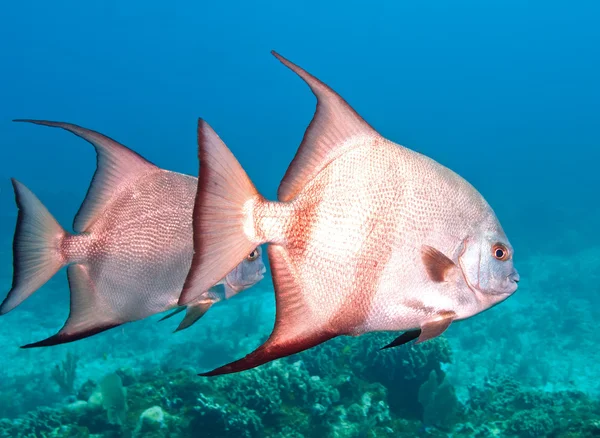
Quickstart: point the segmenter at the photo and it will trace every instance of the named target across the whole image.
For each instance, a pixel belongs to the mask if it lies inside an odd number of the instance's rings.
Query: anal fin
[[[111,309],[100,301],[101,297],[98,293],[88,271],[88,267],[80,264],[76,264],[68,266],[68,277],[71,293],[70,313],[68,319],[58,333],[44,340],[20,347],[27,348],[51,346],[76,341],[102,332],[122,324]]]
[[[274,330],[266,342],[253,352],[241,359],[206,373],[199,375],[206,376],[211,376],[232,373],[247,370],[277,359],[301,352],[333,338],[338,335],[336,331],[314,319],[303,298],[303,290],[298,280],[298,276],[286,250],[281,246],[271,244],[268,248],[268,252],[276,295],[276,320]]]

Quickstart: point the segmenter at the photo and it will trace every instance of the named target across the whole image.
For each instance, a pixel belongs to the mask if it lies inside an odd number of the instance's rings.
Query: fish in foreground
[[[300,146],[279,187],[278,202],[268,201],[259,194],[232,153],[205,121],[199,120],[198,133],[200,172],[194,214],[194,258],[179,302],[184,304],[228,272],[254,247],[267,242],[276,296],[276,322],[273,332],[265,343],[244,358],[201,375],[215,375],[242,371],[307,349],[340,335],[355,335],[376,331],[406,331],[390,347],[415,339],[422,342],[440,335],[452,322],[473,316],[501,302],[516,291],[519,276],[513,265],[513,249],[492,209],[480,194],[460,176],[430,158],[383,138],[328,86],[301,68],[273,52],[276,57],[305,81],[317,98],[316,111]]]
[[[66,232],[30,190],[13,179],[16,200],[19,210],[13,246],[14,268],[12,288],[0,308],[0,316],[12,310],[44,284],[61,268],[68,265],[68,277],[71,294],[70,315],[59,332],[47,339],[23,347],[49,346],[78,340],[120,325],[177,307],[178,299],[191,264],[193,251],[193,206],[196,195],[197,178],[159,168],[128,148],[101,134],[72,124],[45,121],[21,120],[41,125],[62,128],[90,142],[97,151],[97,168],[85,199],[74,221],[75,235]],[[260,248],[255,247],[222,277],[204,291],[199,291],[187,307],[187,314],[177,330],[188,327],[205,313],[219,296],[209,288],[223,283],[225,297],[230,297],[260,281],[265,271]]]

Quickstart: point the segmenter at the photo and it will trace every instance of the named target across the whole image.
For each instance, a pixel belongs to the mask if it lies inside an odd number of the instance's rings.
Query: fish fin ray
[[[187,306],[185,315],[183,319],[178,326],[175,331],[176,332],[183,330],[190,327],[192,325],[205,315],[205,314],[210,308],[214,304],[214,300],[207,299],[200,302],[195,302],[192,304]]]
[[[212,128],[203,119],[198,120],[198,140],[200,168],[193,218],[194,238],[194,256],[178,304],[186,305],[218,283],[242,261],[255,247],[264,242],[251,242],[244,231],[245,203],[255,197],[262,199],[238,161]]]
[[[171,312],[161,318],[158,322],[161,322],[170,318],[180,313],[185,310],[186,310],[186,306],[182,306],[175,309]]]
[[[239,372],[253,368],[274,360],[306,350],[335,337],[339,334],[333,330],[314,323],[309,310],[304,301],[301,286],[298,282],[295,270],[284,247],[276,245],[269,245],[268,250],[276,296],[276,319],[273,331],[265,343],[248,355],[241,359],[200,375],[209,376]]]
[[[18,213],[13,243],[13,280],[11,289],[0,306],[0,315],[4,314],[15,308],[42,286],[62,268],[66,263],[60,252],[60,243],[68,234],[59,224],[37,197],[24,185],[16,180],[12,179]]]
[[[421,250],[422,261],[429,277],[434,282],[444,282],[449,271],[456,268],[456,264],[450,259],[438,250],[430,246],[424,245]]]
[[[67,320],[58,333],[44,340],[23,346],[23,348],[43,347],[67,343],[82,339],[118,326],[123,323],[115,314],[113,310],[102,302],[102,296],[96,289],[87,266],[79,264],[73,264],[68,267],[68,277],[71,294],[70,314]]]
[[[401,335],[385,346],[380,349],[381,350],[387,349],[403,345],[413,340],[418,338],[421,333],[420,328],[415,330],[410,330],[405,332]]]
[[[275,57],[304,80],[317,98],[317,104],[315,113],[304,135],[302,142],[281,183],[278,190],[278,200],[283,201],[291,201],[301,189],[325,167],[337,157],[353,147],[347,142],[354,137],[379,137],[379,135],[344,99],[328,86],[298,66],[289,61],[274,51],[271,52]]]
[[[449,327],[453,320],[453,316],[448,316],[448,317],[435,321],[425,323],[421,328],[420,334],[415,344],[421,343],[439,336]]]
[[[97,154],[97,167],[84,200],[78,212],[75,217],[73,227],[76,232],[84,232],[89,228],[118,191],[125,183],[134,179],[147,172],[160,169],[140,155],[125,146],[106,136],[94,131],[72,124],[60,122],[37,120],[14,120],[20,122],[27,122],[45,126],[61,128],[79,136],[93,145]]]

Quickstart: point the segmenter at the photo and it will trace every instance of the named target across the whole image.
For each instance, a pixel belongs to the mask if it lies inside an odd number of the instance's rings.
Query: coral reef
[[[418,399],[423,408],[423,421],[426,426],[435,426],[443,428],[450,428],[456,421],[456,415],[461,409],[453,387],[446,380],[445,375],[439,382],[435,370],[432,370],[427,381],[419,389]]]
[[[58,385],[63,392],[67,394],[72,394],[74,390],[74,385],[76,377],[77,366],[78,358],[70,352],[68,352],[65,358],[60,365],[56,364],[51,374],[52,378]]]
[[[169,371],[159,368],[138,371],[123,368],[100,379],[98,383],[86,381],[80,386],[76,400],[53,407],[40,408],[20,417],[0,420],[0,437],[148,437],[152,438],[209,436],[218,438],[295,437],[367,438],[380,437],[480,437],[591,437],[600,435],[600,403],[577,391],[550,392],[524,389],[515,379],[500,375],[489,379],[482,385],[470,385],[466,403],[459,402],[444,372],[444,363],[451,361],[452,353],[444,337],[419,345],[405,345],[389,351],[372,350],[389,342],[387,333],[355,338],[338,339],[312,350],[241,373],[210,378],[196,376],[194,372],[185,370]]]
[[[194,329],[170,336],[168,322],[159,324],[152,318],[112,330],[82,342],[37,351],[6,349],[6,360],[16,363],[0,380],[0,437],[194,437],[198,436],[302,438],[311,436],[345,438],[404,437],[538,437],[567,438],[600,436],[600,372],[595,358],[600,334],[594,327],[599,315],[598,286],[561,274],[551,275],[552,266],[567,269],[574,263],[580,263],[575,271],[597,279],[593,253],[572,253],[573,261],[532,259],[521,269],[523,276],[519,293],[508,302],[481,315],[452,325],[445,336],[417,345],[411,344],[381,351],[399,333],[376,333],[355,337],[339,337],[307,351],[242,373],[211,378],[199,377],[197,373],[243,356],[261,344],[272,330],[274,310],[273,290],[259,288],[214,307]],[[32,313],[25,311],[10,323],[33,330],[13,330],[2,339],[21,344],[57,330],[47,319],[41,324]],[[544,291],[559,287],[570,298],[561,303]],[[61,321],[64,316],[49,305],[50,318]],[[56,367],[40,368],[39,363],[57,363],[57,358],[63,358]],[[103,389],[116,396],[111,400],[103,396]]]

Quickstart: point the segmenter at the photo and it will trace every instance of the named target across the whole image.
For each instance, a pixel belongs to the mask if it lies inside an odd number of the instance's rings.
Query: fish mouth
[[[511,289],[503,294],[507,295],[511,295],[516,292],[518,288],[518,284],[520,280],[520,278],[519,274],[515,271],[515,272],[508,276],[506,279],[508,283],[508,288]]]
[[[263,280],[266,272],[266,267],[263,266],[263,267],[259,273],[258,271],[257,278],[257,282]]]

